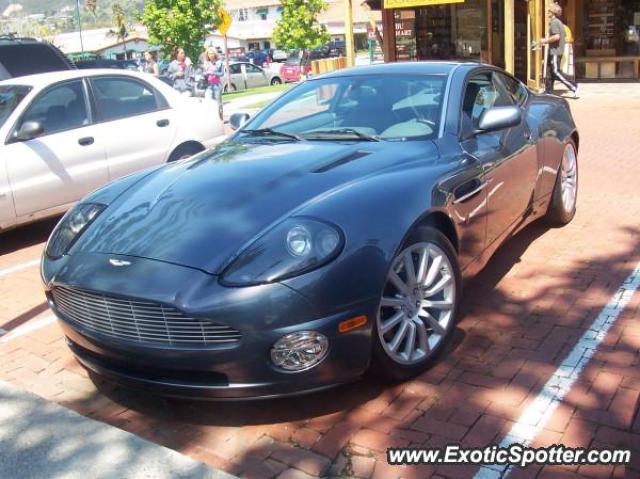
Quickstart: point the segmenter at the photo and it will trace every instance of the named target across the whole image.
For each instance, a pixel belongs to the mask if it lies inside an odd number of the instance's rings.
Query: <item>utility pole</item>
[[[83,54],[84,52],[83,42],[82,35],[82,27],[81,23],[80,4],[80,0],[76,0],[76,6],[79,32],[81,51]]]
[[[352,4],[352,0],[344,0],[345,13],[344,18],[345,44],[347,63],[348,67],[354,66],[354,49],[353,26]]]

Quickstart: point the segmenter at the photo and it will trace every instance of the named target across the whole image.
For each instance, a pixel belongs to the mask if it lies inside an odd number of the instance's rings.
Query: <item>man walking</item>
[[[550,22],[549,28],[550,36],[541,40],[541,44],[549,44],[549,51],[547,69],[547,75],[545,81],[545,93],[552,93],[555,80],[562,82],[572,93],[574,98],[578,98],[578,85],[567,78],[560,68],[562,57],[565,47],[565,27],[563,23],[560,19],[562,15],[562,8],[557,4],[552,4],[548,11],[548,15]]]

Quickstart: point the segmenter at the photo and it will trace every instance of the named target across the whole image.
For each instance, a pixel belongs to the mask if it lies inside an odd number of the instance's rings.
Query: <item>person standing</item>
[[[578,85],[567,78],[560,68],[565,47],[565,27],[563,23],[560,19],[562,15],[562,8],[557,4],[552,4],[547,13],[550,22],[549,27],[550,36],[545,38],[541,39],[541,43],[549,46],[549,51],[547,67],[547,75],[545,79],[545,93],[552,93],[554,82],[557,80],[564,84],[573,94],[574,98],[578,98]]]
[[[184,49],[180,48],[176,48],[173,61],[169,65],[167,69],[167,75],[173,84],[173,88],[182,93],[187,94],[191,94],[192,92],[191,86],[192,66],[192,62],[186,55]]]
[[[206,57],[203,63],[203,69],[205,77],[207,81],[207,87],[205,91],[205,98],[216,100],[219,104],[221,100],[221,93],[223,70],[223,66],[217,53],[213,47],[210,47],[207,51]]]
[[[154,52],[150,51],[146,51],[144,54],[145,62],[143,69],[143,72],[150,74],[156,77],[160,75],[158,63],[157,63]]]

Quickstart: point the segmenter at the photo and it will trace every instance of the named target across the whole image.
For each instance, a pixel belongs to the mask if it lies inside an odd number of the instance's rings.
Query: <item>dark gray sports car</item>
[[[48,242],[41,269],[46,293],[75,355],[86,367],[107,378],[167,395],[221,398],[259,397],[306,392],[353,380],[369,369],[388,378],[401,379],[419,374],[449,341],[462,297],[462,278],[479,271],[505,239],[538,217],[562,225],[573,218],[576,206],[578,134],[565,99],[533,93],[510,75],[494,67],[468,63],[409,63],[370,66],[339,71],[307,81],[285,93],[251,120],[238,113],[231,120],[237,131],[216,149],[114,182],[85,198],[61,220]]]

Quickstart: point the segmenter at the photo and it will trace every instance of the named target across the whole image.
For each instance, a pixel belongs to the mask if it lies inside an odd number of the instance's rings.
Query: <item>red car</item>
[[[280,67],[280,75],[284,82],[297,82],[301,80],[301,75],[307,75],[311,70],[311,65],[309,60],[303,57],[295,56],[297,57],[291,57]]]

